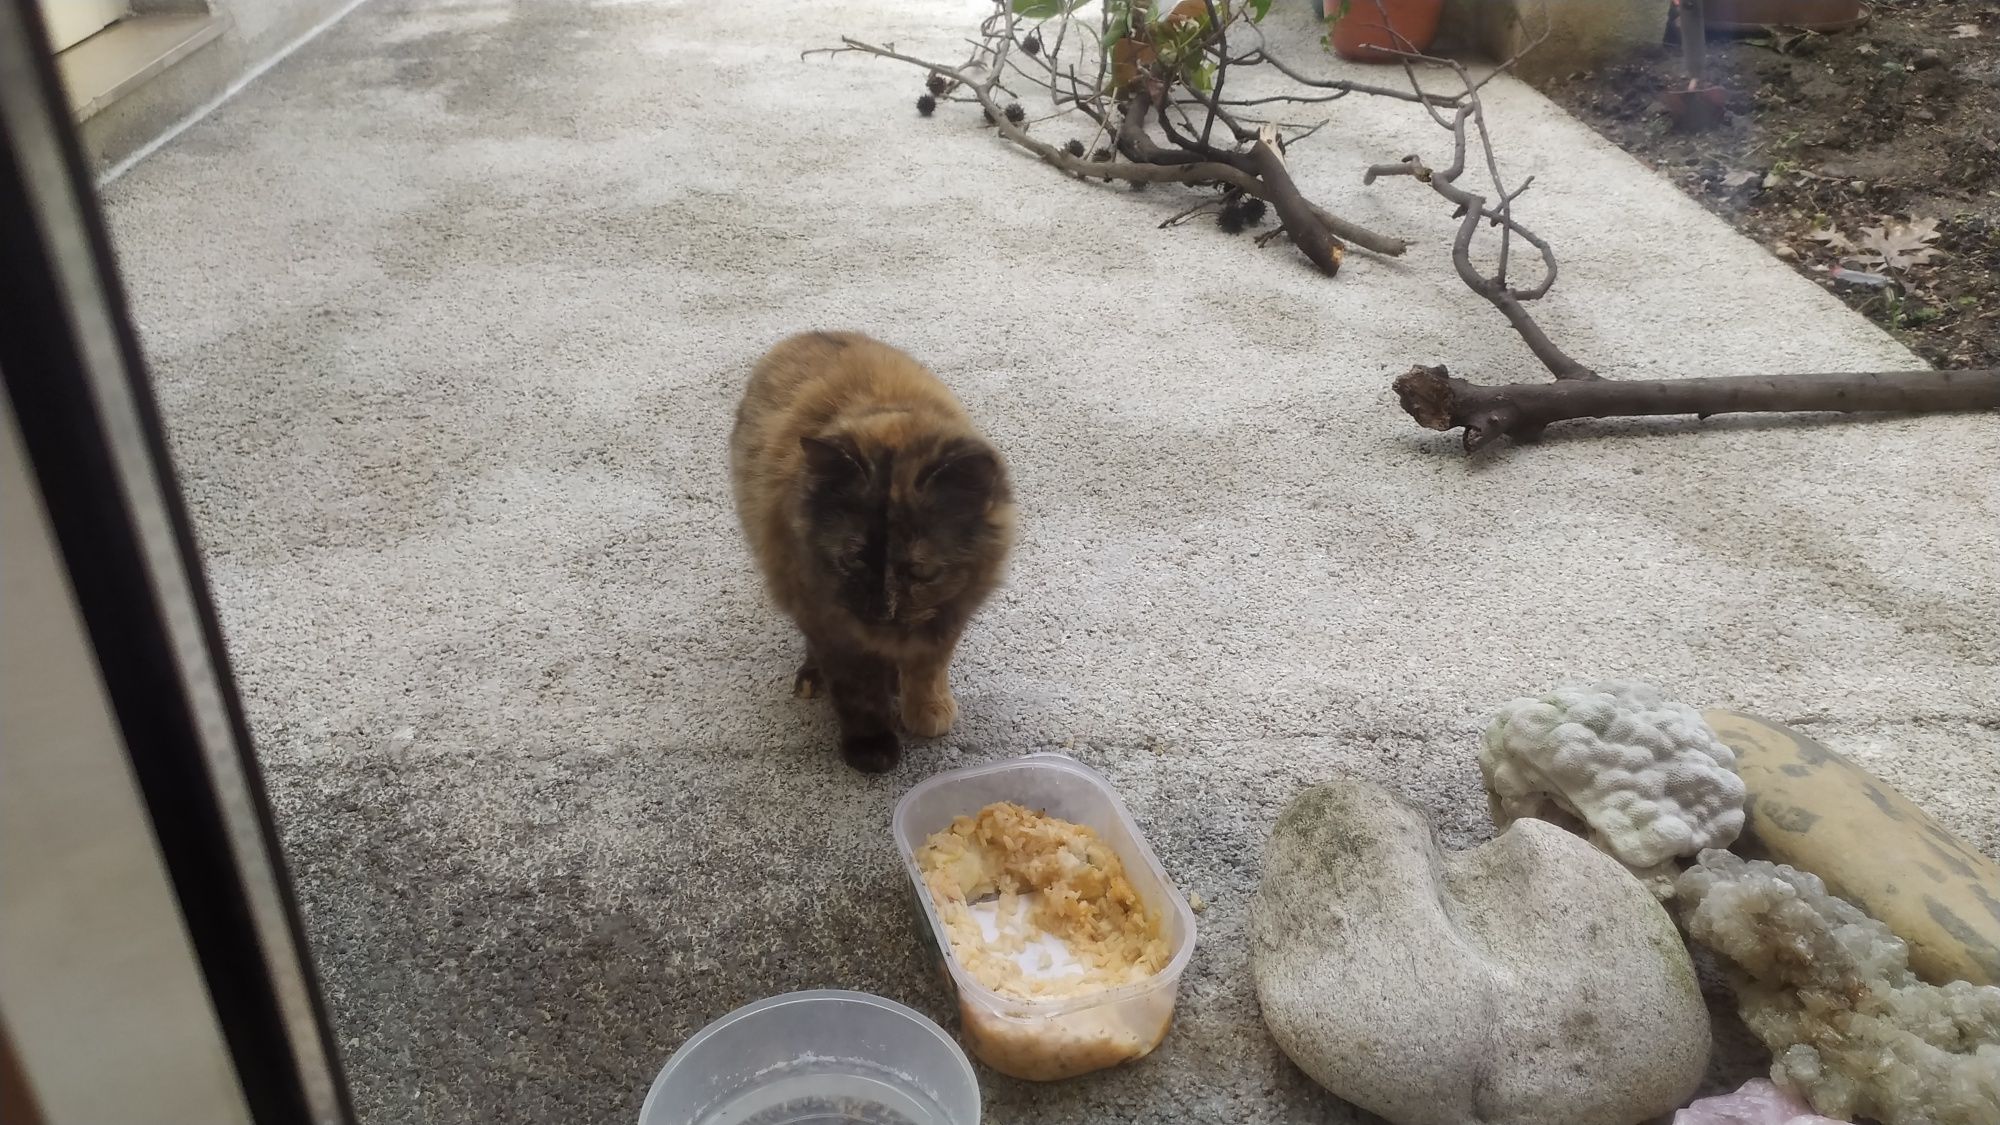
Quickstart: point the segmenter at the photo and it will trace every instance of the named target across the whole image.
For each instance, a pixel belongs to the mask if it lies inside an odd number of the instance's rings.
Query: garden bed
[[[1546,94],[1808,276],[1813,277],[1940,368],[2000,368],[2000,9],[1987,0],[1876,0],[1872,22],[1853,32],[1825,36],[1778,29],[1738,39],[1714,38],[1708,51],[1710,80],[1727,92],[1727,120],[1707,132],[1676,132],[1659,95],[1686,82],[1679,48],[1662,44],[1598,69],[1541,82]],[[1668,249],[1659,268],[1679,269]]]

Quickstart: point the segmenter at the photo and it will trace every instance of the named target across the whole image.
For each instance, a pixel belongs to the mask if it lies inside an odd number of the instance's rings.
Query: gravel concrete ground
[[[1473,752],[1482,717],[1504,700],[1568,677],[1649,677],[1687,701],[1767,714],[1853,754],[1990,853],[2000,847],[2000,426],[1991,418],[1616,424],[1477,459],[1407,421],[1387,387],[1413,361],[1493,380],[1534,377],[1527,352],[1450,271],[1448,212],[1414,183],[1358,184],[1363,165],[1419,149],[1442,161],[1441,134],[1406,104],[1347,99],[1292,164],[1331,209],[1423,244],[1394,263],[1356,254],[1337,281],[1206,225],[1154,230],[1186,197],[1068,182],[996,142],[963,106],[918,119],[914,70],[850,57],[799,59],[844,32],[946,53],[982,7],[970,0],[371,2],[109,187],[108,203],[365,1123],[631,1122],[654,1071],[689,1033],[741,1003],[796,987],[851,986],[951,1014],[922,958],[887,826],[895,798],[936,769],[1064,746],[1115,781],[1178,881],[1211,903],[1173,1036],[1142,1064],[1047,1088],[986,1077],[990,1123],[1361,1121],[1290,1067],[1262,1031],[1245,966],[1246,908],[1270,824],[1300,788],[1345,773],[1390,786],[1422,805],[1459,846],[1490,834]],[[809,326],[871,330],[931,362],[1012,458],[1024,519],[1012,581],[971,631],[956,673],[961,725],[879,780],[838,765],[827,708],[787,694],[800,645],[763,598],[727,506],[725,435],[747,363],[778,337]],[[1488,93],[1507,168],[1540,176],[1522,212],[1559,245],[1565,272],[1539,315],[1576,354],[1613,376],[1914,367],[1902,348],[1532,92],[1501,80]],[[1280,3],[1272,40],[1328,72],[1302,4]],[[1756,1058],[1725,1046],[1716,1073],[1738,1075]]]

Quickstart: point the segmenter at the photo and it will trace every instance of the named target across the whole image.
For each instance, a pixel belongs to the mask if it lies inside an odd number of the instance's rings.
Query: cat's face
[[[917,628],[933,620],[989,568],[1006,544],[988,516],[1008,488],[998,455],[979,438],[959,437],[912,448],[864,447],[845,436],[803,438],[806,490],[804,510],[813,562],[830,587],[829,594],[858,621],[878,627]]]

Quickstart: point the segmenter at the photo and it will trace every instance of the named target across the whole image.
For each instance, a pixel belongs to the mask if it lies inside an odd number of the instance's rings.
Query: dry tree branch
[[[1464,427],[1463,447],[1473,453],[1504,437],[1531,441],[1547,426],[1558,421],[1630,416],[1695,415],[1754,412],[1930,412],[2000,409],[2000,370],[1918,371],[1854,374],[1804,374],[1649,380],[1574,380],[1549,383],[1482,386],[1449,375],[1445,368],[1418,366],[1397,379],[1394,388],[1404,409],[1422,426],[1436,431]]]
[[[1244,99],[1225,99],[1218,101],[1221,106],[1246,107],[1276,103],[1295,104],[1314,104],[1335,101],[1348,96],[1344,92],[1321,96],[1310,97],[1286,94]]]
[[[1435,171],[1414,154],[1397,163],[1371,166],[1364,175],[1364,184],[1385,176],[1408,176],[1426,184],[1457,207],[1461,220],[1451,252],[1455,269],[1466,285],[1500,311],[1544,366],[1558,379],[1595,379],[1599,376],[1556,346],[1527,311],[1524,302],[1539,298],[1552,287],[1559,268],[1549,244],[1502,210],[1488,207],[1485,197],[1456,184],[1465,169],[1468,121],[1478,112],[1471,103],[1459,106],[1451,122],[1455,148],[1451,166]],[[1544,277],[1534,289],[1515,290],[1506,279],[1504,259],[1493,276],[1482,275],[1470,259],[1471,244],[1482,220],[1501,227],[1506,232],[1515,233],[1537,248],[1543,257]],[[1512,194],[1516,198],[1526,187],[1526,183]],[[1482,143],[1491,145],[1482,132]]]
[[[1594,380],[1596,373],[1557,347],[1528,312],[1524,303],[1542,297],[1553,285],[1559,268],[1550,245],[1513,219],[1512,204],[1532,184],[1533,176],[1509,192],[1499,167],[1480,92],[1486,80],[1476,82],[1459,61],[1425,55],[1396,33],[1381,0],[1374,2],[1398,43],[1395,47],[1377,48],[1380,53],[1397,58],[1430,117],[1453,135],[1453,160],[1446,169],[1433,170],[1414,154],[1397,163],[1372,165],[1363,176],[1366,185],[1383,176],[1410,176],[1456,205],[1461,222],[1451,250],[1455,269],[1466,285],[1500,311],[1544,366],[1559,380]],[[1517,233],[1541,253],[1544,278],[1532,289],[1515,289],[1508,280],[1511,238]],[[1457,77],[1463,91],[1448,101],[1455,108],[1448,118],[1425,91],[1414,66],[1418,63],[1447,68]],[[1485,196],[1457,184],[1466,168],[1469,143],[1468,124],[1477,132],[1482,158],[1500,202],[1490,209]],[[1481,274],[1471,259],[1471,244],[1483,219],[1501,229],[1497,267],[1491,276]],[[1541,35],[1495,69],[1495,74],[1508,69],[1549,34],[1546,27]]]
[[[844,36],[841,47],[811,50],[804,54],[861,53],[916,66],[946,82],[946,91],[970,94],[1003,139],[1072,176],[1138,184],[1169,182],[1219,189],[1270,203],[1290,241],[1325,275],[1337,274],[1348,243],[1388,257],[1403,254],[1408,244],[1344,220],[1304,197],[1283,157],[1282,126],[1266,121],[1248,125],[1224,109],[1223,89],[1232,68],[1269,61],[1261,47],[1244,57],[1233,56],[1228,41],[1229,28],[1254,27],[1241,7],[1200,0],[1205,20],[1175,15],[1141,26],[1117,42],[1141,58],[1135,77],[1109,81],[1112,57],[1108,14],[1095,29],[1070,17],[1071,8],[1055,18],[1054,51],[1043,37],[1048,23],[1036,25],[1028,45],[1011,2],[996,0],[996,11],[984,20],[967,62],[955,66]],[[1097,137],[1110,136],[1119,159],[1101,159],[1075,142],[1061,148],[1036,139],[994,96],[1002,75],[1016,76],[1031,87],[1048,91],[1059,115],[1076,109],[1094,121]],[[1096,76],[1086,84],[1071,66],[1066,77],[1057,55],[1073,22],[1096,43],[1079,43],[1100,55]],[[1153,35],[1179,36],[1169,55],[1168,38],[1153,42]],[[1154,122],[1167,144],[1156,142],[1148,127]],[[1345,94],[1349,84],[1321,84]],[[1414,100],[1414,95],[1384,90],[1384,94]],[[1208,79],[1201,82],[1194,69],[1207,69]],[[1186,123],[1185,131],[1174,123],[1177,115]],[[1218,137],[1218,121],[1228,132]]]
[[[1226,79],[1230,61],[1225,42],[1220,50],[1216,73],[1205,99],[1209,111],[1201,130],[1200,144],[1206,146],[1210,143],[1213,126],[1220,113],[1220,98]],[[1202,0],[1213,36],[1223,35],[1223,24],[1219,17],[1214,0]],[[1239,132],[1237,136],[1240,143],[1244,139]]]
[[[1452,165],[1434,172],[1417,156],[1368,169],[1364,183],[1386,175],[1414,177],[1456,205],[1461,222],[1451,253],[1460,279],[1497,308],[1556,379],[1555,383],[1484,386],[1451,376],[1443,366],[1413,368],[1393,383],[1402,407],[1419,424],[1437,431],[1463,427],[1463,447],[1473,453],[1503,438],[1533,440],[1555,421],[1605,417],[1774,412],[1937,412],[2000,409],[2000,371],[1919,371],[1825,375],[1740,376],[1662,380],[1605,380],[1560,350],[1526,311],[1525,303],[1547,294],[1557,275],[1557,261],[1548,244],[1512,217],[1512,203],[1533,183],[1532,175],[1509,191],[1501,175],[1479,90],[1492,75],[1474,83],[1461,65],[1404,51],[1403,63],[1414,88],[1422,90],[1411,63],[1419,60],[1451,67],[1465,88],[1449,121],[1428,102],[1426,107],[1454,136]],[[1508,241],[1516,234],[1541,253],[1544,278],[1532,289],[1515,288],[1508,280]],[[1468,122],[1476,131],[1489,176],[1499,197],[1497,206],[1457,184],[1467,160]],[[1482,221],[1502,228],[1498,262],[1492,276],[1481,275],[1470,259],[1471,242]],[[1494,74],[1513,66],[1510,58]]]
[[[1420,90],[1411,91],[1343,80],[1310,78],[1290,67],[1260,47],[1235,60],[1239,65],[1269,65],[1289,79],[1303,86],[1334,91],[1329,97],[1295,97],[1282,96],[1266,100],[1293,100],[1305,102],[1334,100],[1354,93],[1453,108],[1458,104],[1457,99],[1449,96],[1427,94]]]
[[[1382,52],[1400,60],[1409,90],[1305,76],[1269,54],[1246,6],[1199,0],[1200,16],[1188,16],[1185,2],[1166,17],[1114,33],[1110,3],[1102,6],[1097,27],[1077,21],[1079,48],[1099,55],[1094,74],[1061,61],[1074,7],[1063,7],[1050,47],[1041,22],[1025,38],[1012,2],[997,0],[964,62],[953,66],[843,36],[841,46],[805,54],[858,53],[898,61],[927,71],[934,96],[978,104],[1001,138],[1076,179],[1179,184],[1220,190],[1160,223],[1167,228],[1214,210],[1228,223],[1246,196],[1269,202],[1281,224],[1254,237],[1258,246],[1287,237],[1325,274],[1338,271],[1346,241],[1384,255],[1403,254],[1406,243],[1347,223],[1304,197],[1285,163],[1285,149],[1319,129],[1236,116],[1231,110],[1274,103],[1317,104],[1359,93],[1412,102],[1452,137],[1452,162],[1436,170],[1415,155],[1367,169],[1365,184],[1386,176],[1415,178],[1456,208],[1451,258],[1461,281],[1500,312],[1557,382],[1483,387],[1449,375],[1444,367],[1415,367],[1394,382],[1402,407],[1422,425],[1439,430],[1463,427],[1465,448],[1476,451],[1504,438],[1531,439],[1555,421],[1613,416],[1798,411],[1944,411],[2000,408],[2000,372],[1899,372],[1856,375],[1746,376],[1657,381],[1607,381],[1556,345],[1526,308],[1551,290],[1560,272],[1551,244],[1515,218],[1515,204],[1535,181],[1532,175],[1510,188],[1503,178],[1481,91],[1548,36],[1548,27],[1512,57],[1476,80],[1456,61],[1426,56],[1403,41]],[[1269,66],[1308,92],[1245,98],[1224,96],[1232,69]],[[1028,126],[1075,111],[1093,123],[1090,147],[1073,140],[1061,148],[1030,136]],[[1005,79],[1047,92],[1057,112],[1026,122]],[[1510,280],[1513,241],[1518,238],[1540,256],[1541,277],[1526,287]],[[1488,275],[1475,266],[1472,246],[1482,224],[1500,229],[1496,266]],[[1417,65],[1450,70],[1462,89],[1450,96],[1426,90]],[[1461,184],[1475,139],[1492,194]],[[1232,26],[1254,38],[1255,46],[1238,53],[1228,43]]]
[[[1157,228],[1164,229],[1180,225],[1201,214],[1218,210],[1225,200],[1219,197],[1209,197],[1201,200],[1193,205],[1178,212],[1159,223]]]

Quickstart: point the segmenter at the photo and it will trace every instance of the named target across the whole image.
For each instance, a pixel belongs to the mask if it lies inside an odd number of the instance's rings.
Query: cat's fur
[[[872,773],[892,768],[901,757],[892,700],[900,682],[901,725],[918,737],[944,734],[957,715],[947,670],[964,625],[999,582],[1013,533],[1014,506],[1005,463],[943,383],[908,354],[862,334],[817,332],[787,338],[757,362],[740,406],[731,442],[731,469],[737,507],[747,540],[777,604],[797,623],[807,642],[807,657],[794,682],[797,694],[808,697],[824,686],[837,712],[844,760]]]

